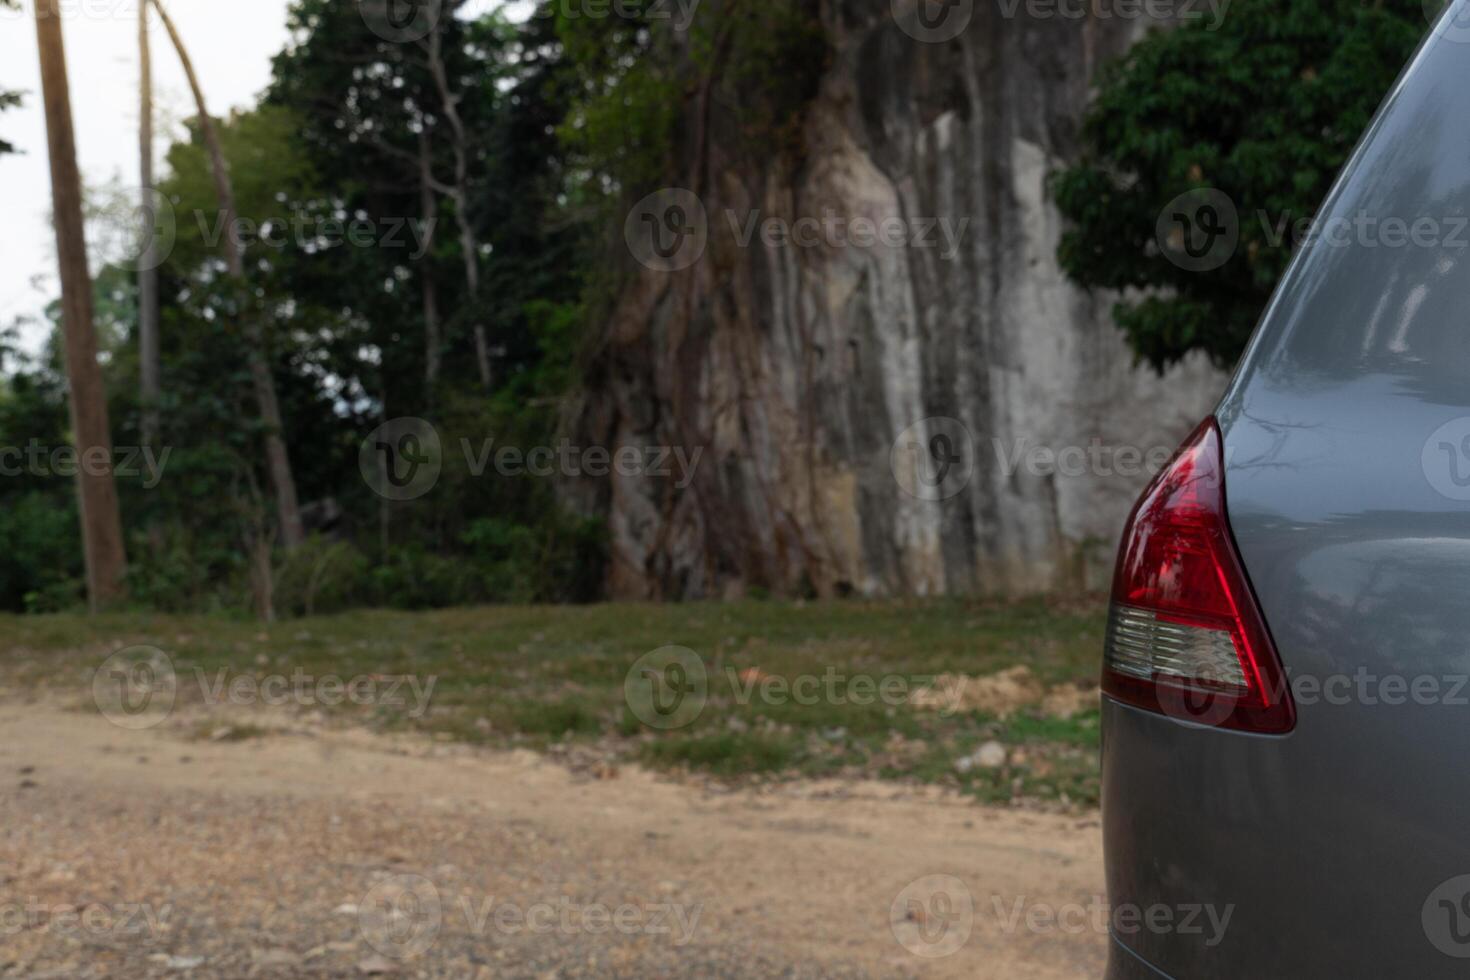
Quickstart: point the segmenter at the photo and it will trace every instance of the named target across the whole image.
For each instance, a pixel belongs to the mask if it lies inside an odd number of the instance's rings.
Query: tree
[[[69,386],[69,407],[74,440],[81,464],[77,468],[78,494],[89,602],[93,612],[122,595],[126,564],[118,500],[112,472],[112,448],[108,410],[97,354],[92,292],[84,234],[81,181],[76,156],[59,0],[36,0],[36,22],[50,160],[55,229],[62,294],[66,370]]]
[[[567,390],[584,320],[580,311],[588,227],[561,202],[567,170],[557,131],[576,81],[565,76],[552,3],[519,27],[496,14],[439,18],[434,27],[444,35],[437,54],[466,139],[460,147],[446,114],[431,41],[393,44],[369,29],[356,5],[338,0],[295,0],[288,16],[292,42],[276,60],[267,108],[287,108],[299,121],[297,145],[321,176],[320,192],[335,210],[390,225],[409,214],[444,226],[425,237],[428,249],[331,249],[281,263],[282,284],[299,303],[342,315],[331,323],[329,374],[370,395],[369,411],[380,418],[416,414],[433,420],[445,446],[482,440],[487,432],[531,446],[553,439],[560,394]],[[594,565],[550,558],[580,549],[593,538],[560,513],[549,483],[469,479],[446,463],[446,473],[432,495],[391,510],[392,533],[379,535],[377,561],[397,564],[415,546],[469,556],[477,563],[522,561],[543,583],[536,596],[584,595]],[[475,324],[494,324],[494,391],[486,397]],[[383,519],[370,500],[342,489],[343,502],[360,527]],[[452,196],[462,147],[471,206],[461,215]],[[478,294],[472,293],[465,253],[477,253]],[[473,224],[473,237],[461,235],[460,217]]]
[[[265,431],[266,465],[275,497],[281,543],[288,550],[298,547],[305,538],[294,475],[285,439],[279,401],[266,350],[264,333],[249,310],[244,308],[247,303],[244,249],[235,232],[237,215],[231,178],[197,75],[176,27],[159,0],[152,0],[177,52],[196,101],[200,131],[211,160],[221,225],[225,230],[222,238],[229,274],[238,286],[242,306],[240,313],[248,343],[247,356],[258,408]]]
[[[471,179],[471,137],[458,108],[465,94],[450,80],[444,49],[444,36],[465,0],[452,0],[447,4],[437,0],[441,7],[434,26],[422,46],[439,101],[439,109],[448,123],[454,163],[453,181],[450,185],[434,184],[451,199],[460,235],[461,253],[469,301],[473,314],[472,330],[475,343],[476,360],[481,384],[488,392],[494,386],[490,347],[484,322],[478,311],[480,295],[480,261],[478,236],[470,213]],[[432,172],[425,172],[425,179],[433,181]]]
[[[277,58],[269,101],[292,109],[303,121],[302,135],[323,174],[331,174],[346,206],[376,217],[415,215],[430,231],[430,249],[406,264],[402,255],[383,249],[376,257],[352,256],[352,279],[365,292],[409,268],[417,281],[416,309],[409,311],[392,298],[362,296],[357,304],[371,323],[385,357],[394,349],[394,367],[371,389],[398,405],[407,391],[396,370],[403,364],[421,365],[415,376],[428,389],[459,382],[460,377],[441,378],[441,366],[452,373],[460,363],[472,368],[483,390],[493,382],[491,339],[486,326],[496,306],[481,259],[495,220],[484,203],[496,191],[489,175],[486,142],[502,99],[496,87],[507,73],[508,41],[495,14],[470,22],[457,16],[465,0],[445,0],[427,36],[412,43],[389,42],[370,30],[356,4],[324,0],[296,0],[288,15],[295,42]],[[402,328],[409,316],[424,329],[412,338],[421,351],[407,352]],[[432,234],[444,201],[457,234]],[[375,274],[365,276],[360,266],[375,263]],[[497,321],[496,344],[504,345],[504,333]],[[450,261],[460,266],[457,277],[447,272]],[[347,256],[334,256],[345,270]]]
[[[138,284],[138,324],[140,379],[140,396],[142,404],[142,440],[144,447],[157,445],[159,417],[158,406],[160,395],[159,313],[157,243],[150,234],[139,263]],[[149,4],[143,2],[138,5],[138,29],[140,76],[140,206],[145,212],[154,205],[153,103],[151,58],[148,14]]]
[[[1058,247],[1062,267],[1075,282],[1090,289],[1135,290],[1113,306],[1114,319],[1139,357],[1160,370],[1194,350],[1203,351],[1218,365],[1229,366],[1238,358],[1292,253],[1294,230],[1310,219],[1427,25],[1422,0],[1237,0],[1218,26],[1197,19],[1171,31],[1155,31],[1101,73],[1096,101],[1082,124],[1080,162],[1054,176],[1053,189],[1061,212],[1073,223]],[[1209,230],[1239,235],[1223,264],[1176,262],[1159,238],[1160,217],[1168,204],[1191,192],[1180,217],[1164,214],[1165,227],[1189,217],[1208,188],[1222,193],[1230,205],[1197,212],[1211,223]]]
[[[352,409],[362,400],[359,375],[363,330],[333,278],[320,282],[320,274],[333,256],[379,250],[350,248],[339,233],[336,246],[319,237],[320,230],[339,217],[338,206],[321,187],[321,177],[302,153],[299,119],[277,106],[239,111],[216,123],[216,134],[232,180],[236,212],[244,229],[260,229],[249,238],[249,305],[258,327],[271,337],[271,367],[284,417],[291,420],[285,435],[301,500],[316,500],[344,494],[344,478],[356,480],[356,439],[350,440],[351,455],[342,455],[343,441],[363,428]],[[226,443],[214,420],[221,417],[230,428],[230,442],[242,458],[256,459],[262,431],[253,405],[254,387],[247,362],[249,337],[219,328],[239,309],[235,289],[222,271],[212,157],[196,133],[169,147],[159,189],[179,217],[169,259],[160,269],[164,282],[163,364],[169,383],[164,394],[166,443],[181,453],[183,444]],[[236,416],[204,414],[205,403],[225,397],[235,406]],[[267,474],[260,470],[260,490],[268,502]],[[257,424],[240,426],[240,417]]]
[[[0,607],[8,611],[57,611],[75,608],[85,576],[76,489],[41,472],[25,472],[0,482]],[[0,432],[25,433],[40,445],[63,446],[68,440],[68,413],[65,383],[59,374],[24,371],[24,357],[7,358],[7,373],[0,385]]]
[[[264,616],[386,604],[417,607],[477,602],[586,600],[599,594],[605,557],[601,524],[566,512],[551,480],[498,479],[476,471],[461,453],[445,452],[442,476],[432,493],[412,502],[384,502],[362,478],[363,437],[386,417],[415,414],[432,420],[443,443],[555,445],[562,396],[574,390],[584,329],[583,294],[593,236],[584,188],[605,182],[568,159],[558,129],[583,82],[568,72],[553,3],[524,25],[463,7],[437,24],[442,41],[393,43],[374,31],[353,2],[292,0],[290,37],[263,103],[217,119],[203,110],[158,164],[158,191],[176,217],[160,276],[158,464],[114,473],[116,490],[135,533],[127,578],[129,601],[168,612],[242,608],[252,596]],[[143,376],[138,270],[134,246],[136,196],[118,188],[92,202],[93,328],[116,441],[133,444],[151,424]],[[75,606],[84,575],[77,493],[70,482],[27,475],[0,482],[0,608],[47,611]],[[0,426],[57,446],[68,436],[59,303],[52,347],[42,358],[18,358],[0,329]],[[260,449],[268,431],[280,431],[310,526],[324,534],[285,554],[277,548],[271,480]],[[257,408],[251,353],[264,350],[286,428],[269,429]],[[484,388],[475,325],[497,346],[493,390]],[[468,208],[455,206],[462,158]],[[230,215],[220,203],[218,176],[228,176]],[[471,289],[466,252],[476,259],[478,294]],[[446,114],[446,103],[458,114],[462,140]],[[230,274],[238,256],[248,282]]]

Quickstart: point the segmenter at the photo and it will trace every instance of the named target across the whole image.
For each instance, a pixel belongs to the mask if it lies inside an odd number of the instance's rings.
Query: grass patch
[[[319,712],[330,718],[496,746],[578,744],[667,768],[692,769],[733,777],[749,773],[887,778],[942,783],[990,800],[1037,798],[1087,804],[1097,799],[1097,711],[1062,720],[1028,708],[1003,720],[975,712],[918,711],[906,695],[940,674],[985,675],[1023,664],[1046,686],[1093,683],[1106,619],[1102,601],[998,601],[943,600],[612,604],[578,607],[499,607],[412,613],[380,610],[288,621],[268,627],[234,618],[146,615],[0,617],[0,692],[51,689],[87,696],[98,665],[118,648],[144,644],[165,652],[178,677],[178,705],[213,704],[212,695],[241,677],[246,691],[286,677],[289,710]],[[650,725],[629,707],[624,684],[646,653],[672,646],[688,649],[704,679],[701,708],[675,728]],[[999,768],[957,768],[957,762],[990,739],[1008,747],[1007,763]],[[370,698],[344,696],[355,680]],[[307,678],[303,704],[296,677]]]
[[[726,776],[766,773],[786,770],[796,763],[799,753],[798,745],[792,738],[752,733],[723,732],[704,735],[669,738],[645,743],[640,754],[642,760],[656,766],[684,766]]]
[[[557,737],[596,734],[603,730],[603,722],[592,707],[581,702],[568,700],[548,703],[530,703],[517,706],[512,711],[513,728],[521,733]]]

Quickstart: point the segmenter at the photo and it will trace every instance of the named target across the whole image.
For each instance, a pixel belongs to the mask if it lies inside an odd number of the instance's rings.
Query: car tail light
[[[1126,526],[1115,575],[1105,649],[1102,689],[1113,699],[1193,723],[1260,733],[1284,734],[1295,726],[1295,711],[1283,671],[1234,544],[1226,516],[1222,440],[1216,421],[1209,417],[1189,437],[1166,468],[1157,475],[1134,508]]]

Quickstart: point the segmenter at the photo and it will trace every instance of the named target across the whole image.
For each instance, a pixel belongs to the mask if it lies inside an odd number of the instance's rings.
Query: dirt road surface
[[[733,790],[668,780],[632,768],[583,774],[530,752],[498,752],[349,730],[280,733],[241,741],[186,739],[177,728],[125,731],[94,713],[53,704],[0,703],[0,976],[9,977],[788,977],[1091,978],[1102,974],[1106,936],[1077,917],[1051,918],[1057,909],[1097,908],[1103,888],[1097,819],[990,809],[934,791],[873,783],[819,782]]]

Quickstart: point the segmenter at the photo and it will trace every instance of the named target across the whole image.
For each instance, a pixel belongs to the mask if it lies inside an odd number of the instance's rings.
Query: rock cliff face
[[[832,52],[791,154],[742,139],[742,93],[729,84],[716,85],[687,129],[703,133],[683,212],[647,219],[688,232],[684,254],[642,265],[608,319],[576,428],[596,444],[702,451],[690,480],[627,467],[594,492],[612,531],[611,593],[621,598],[732,596],[750,588],[823,594],[1020,593],[1107,583],[1117,531],[1148,475],[1134,454],[1171,450],[1216,400],[1226,379],[1203,363],[1188,363],[1162,379],[1134,364],[1108,313],[1113,296],[1085,294],[1065,282],[1054,256],[1062,225],[1046,191],[1047,175],[1069,156],[1094,69],[1126,48],[1145,25],[1127,19],[1033,15],[1003,0],[928,0],[923,21],[901,0],[826,0],[821,11]],[[629,219],[630,243],[644,221]]]

